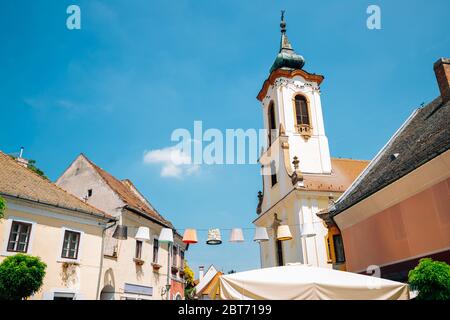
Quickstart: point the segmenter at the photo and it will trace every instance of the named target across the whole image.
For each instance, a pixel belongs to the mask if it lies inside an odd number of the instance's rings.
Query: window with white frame
[[[184,250],[181,250],[180,248],[180,267],[183,271],[184,269],[184,260],[185,254]]]
[[[172,266],[177,267],[178,265],[178,247],[174,245],[172,247]]]
[[[29,243],[32,225],[33,224],[22,222],[12,221],[10,235],[8,240],[7,251],[10,252],[21,252],[26,253],[28,250]]]
[[[159,247],[159,243],[158,239],[154,238],[153,245],[153,263],[157,264],[158,263]]]
[[[79,248],[80,242],[80,238],[81,234],[78,232],[67,230],[65,230],[63,244],[61,257],[67,259],[74,259],[74,260],[78,259]]]
[[[142,248],[143,242],[139,240],[136,240],[135,255],[135,259],[139,259],[140,260],[142,256]]]

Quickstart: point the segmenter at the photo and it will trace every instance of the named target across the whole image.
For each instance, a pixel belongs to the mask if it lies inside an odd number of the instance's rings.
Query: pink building
[[[382,277],[396,280],[405,281],[409,270],[414,268],[420,258],[427,257],[450,263],[450,76],[450,59],[441,58],[434,64],[434,68],[441,95],[428,104],[415,111],[397,131],[373,160],[343,195],[325,212],[318,215],[326,221],[329,228],[339,228],[343,238],[347,271],[362,273],[370,272],[370,265],[380,266]]]

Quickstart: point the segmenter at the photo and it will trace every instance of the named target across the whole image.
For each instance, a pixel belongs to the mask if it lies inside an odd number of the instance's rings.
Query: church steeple
[[[280,50],[279,52],[285,51],[289,51],[293,52],[293,49],[290,43],[286,34],[286,23],[284,19],[284,16],[285,12],[283,9],[281,12],[281,20],[280,24],[281,32],[281,37]]]
[[[305,60],[301,55],[296,54],[286,34],[286,23],[284,17],[285,12],[283,9],[281,12],[281,20],[280,24],[281,32],[281,38],[280,49],[278,54],[270,70],[270,72],[280,68],[296,69],[300,69],[304,66]]]

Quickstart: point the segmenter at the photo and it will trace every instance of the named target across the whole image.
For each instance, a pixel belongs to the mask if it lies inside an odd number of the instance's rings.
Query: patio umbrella
[[[331,269],[308,266],[300,264],[294,264],[285,266],[260,269],[220,276],[217,283],[218,289],[211,292],[219,292],[220,299],[225,300],[336,300],[406,300],[410,298],[407,284],[379,278]]]

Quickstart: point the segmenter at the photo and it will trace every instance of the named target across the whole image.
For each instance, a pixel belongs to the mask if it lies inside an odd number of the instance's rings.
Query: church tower
[[[261,266],[268,267],[293,263],[301,263],[323,267],[345,268],[345,261],[338,230],[327,227],[317,215],[319,211],[328,207],[329,203],[340,196],[367,164],[367,162],[348,159],[331,158],[323,119],[320,86],[325,77],[304,70],[305,60],[302,56],[295,52],[286,34],[286,24],[283,11],[280,23],[281,37],[280,49],[270,69],[269,76],[265,81],[257,97],[262,107],[264,126],[268,131],[266,145],[259,160],[262,170],[263,186],[258,195],[257,218],[252,222],[258,227],[266,227],[270,240],[260,242]],[[280,225],[288,226],[292,236],[282,238],[276,233]]]
[[[284,19],[284,13],[282,13],[281,24],[281,40],[279,52],[270,70],[270,76],[264,83],[262,88],[257,97],[262,104],[262,110],[264,118],[264,125],[267,130],[284,130],[291,148],[291,154],[298,157],[300,171],[306,173],[327,174],[331,173],[331,163],[328,142],[325,132],[320,95],[320,85],[324,78],[323,76],[309,73],[303,69],[305,62],[304,58],[295,52],[286,34],[286,23]],[[271,145],[277,133],[273,132],[268,137],[267,146]]]

